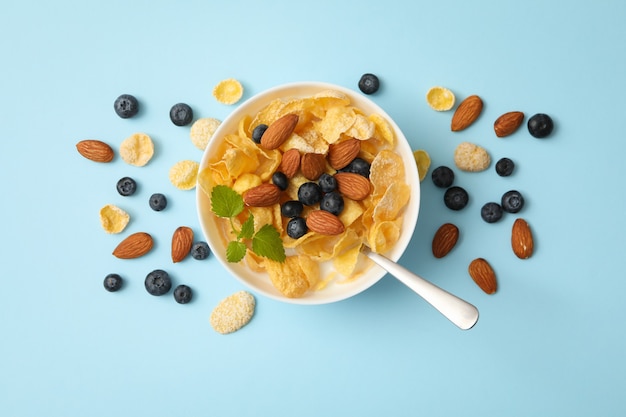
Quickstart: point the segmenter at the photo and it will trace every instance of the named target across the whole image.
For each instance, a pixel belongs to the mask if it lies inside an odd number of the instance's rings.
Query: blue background
[[[624,415],[626,279],[624,275],[624,98],[626,94],[626,3],[619,1],[365,1],[322,0],[314,2],[201,1],[4,2],[0,19],[0,169],[2,185],[2,223],[0,327],[0,416],[258,415],[549,416]],[[245,98],[279,84],[304,80],[332,82],[352,89],[365,71],[379,75],[383,87],[372,98],[394,118],[416,149],[427,149],[435,166],[452,164],[452,151],[465,139],[488,148],[494,160],[507,155],[518,164],[514,176],[499,178],[493,170],[472,174],[457,172],[457,183],[471,192],[470,206],[458,213],[444,208],[441,193],[428,179],[422,183],[422,206],[415,235],[401,263],[479,307],[482,316],[473,330],[460,331],[390,275],[356,298],[325,306],[294,306],[259,297],[255,318],[246,328],[225,337],[213,331],[207,320],[212,309],[224,297],[244,288],[214,260],[170,263],[168,242],[175,227],[188,224],[199,235],[194,193],[177,190],[168,182],[168,168],[181,159],[200,160],[202,154],[189,140],[189,127],[175,127],[168,119],[169,107],[180,100],[191,105],[197,117],[225,118],[235,107],[218,104],[210,94],[215,83],[234,76],[245,85]],[[522,214],[536,235],[536,254],[524,262],[510,251],[509,236],[514,215],[492,225],[480,220],[479,207],[510,189],[519,189],[528,199]],[[137,130],[151,134],[156,146],[156,157],[143,169],[127,165],[118,157],[110,164],[96,164],[81,157],[74,148],[79,139],[96,138],[116,146]],[[124,234],[147,230],[157,239],[155,249],[147,257],[125,262],[110,255],[120,237],[102,232],[97,211],[108,202],[126,209],[133,218]],[[428,107],[423,96],[434,84],[451,88],[459,100],[476,93],[485,100],[485,111],[474,125],[459,134],[448,130],[452,112],[438,113]],[[552,115],[557,128],[545,141],[532,138],[525,127],[506,139],[495,138],[492,121],[511,110]],[[150,297],[142,286],[145,274],[156,267],[168,270],[176,284],[187,283],[196,293],[191,305],[177,305],[171,296]],[[488,259],[498,274],[499,292],[489,297],[476,286],[466,272],[469,261],[478,256]],[[434,259],[429,248],[434,230],[449,220],[461,228],[460,244],[444,259]],[[122,93],[136,94],[143,108],[135,119],[117,118],[111,104]],[[115,182],[128,174],[140,184],[138,194],[128,199],[117,195]],[[122,291],[112,294],[102,289],[103,276],[114,271],[127,279]],[[149,209],[146,198],[154,192],[166,193],[171,205],[160,214]]]

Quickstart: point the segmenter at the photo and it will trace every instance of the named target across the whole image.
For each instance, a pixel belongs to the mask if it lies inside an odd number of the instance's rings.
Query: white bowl
[[[351,99],[351,104],[360,109],[367,115],[377,113],[386,118],[394,130],[397,140],[396,152],[404,159],[406,182],[411,187],[411,197],[404,212],[403,223],[399,239],[392,249],[384,255],[395,261],[401,257],[409,243],[416,227],[420,202],[420,184],[416,164],[412,154],[412,149],[401,130],[386,112],[364,95],[337,85],[319,82],[296,82],[275,87],[258,94],[244,102],[225,119],[215,132],[206,149],[200,164],[200,171],[206,167],[211,156],[216,150],[226,134],[237,132],[239,122],[245,115],[254,115],[270,102],[278,98],[307,97],[326,90],[336,90],[345,94]],[[373,285],[387,273],[375,264],[358,278],[346,283],[331,282],[326,288],[316,291],[310,291],[301,298],[289,298],[280,293],[272,284],[266,274],[254,272],[243,263],[229,263],[225,257],[225,247],[216,225],[216,217],[211,211],[210,200],[201,189],[197,186],[197,209],[201,228],[213,254],[228,272],[253,291],[273,299],[289,303],[307,305],[330,303],[346,299],[360,293]]]

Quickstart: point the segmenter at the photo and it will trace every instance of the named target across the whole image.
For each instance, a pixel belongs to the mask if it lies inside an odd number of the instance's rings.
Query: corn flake
[[[373,195],[376,197],[381,197],[390,185],[395,182],[404,181],[405,177],[404,165],[401,157],[394,152],[387,150],[383,150],[375,157],[370,166],[370,180],[374,188]]]
[[[150,137],[144,133],[135,133],[124,140],[120,145],[120,157],[128,164],[141,167],[146,165],[154,155],[154,145]]]
[[[130,221],[130,217],[128,213],[116,206],[111,204],[108,204],[101,208],[99,215],[101,224],[106,233],[115,234],[122,232]]]
[[[190,190],[195,188],[197,181],[199,166],[198,162],[190,160],[182,160],[173,165],[170,169],[169,174],[170,182],[177,188],[181,190]]]
[[[231,105],[237,103],[241,98],[243,94],[243,87],[239,81],[233,78],[229,78],[221,81],[214,87],[213,91],[213,95],[217,101],[223,104]]]

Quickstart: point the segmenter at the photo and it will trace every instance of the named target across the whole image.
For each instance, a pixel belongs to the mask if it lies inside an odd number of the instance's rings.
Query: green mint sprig
[[[264,257],[275,261],[282,262],[286,259],[285,251],[280,234],[272,224],[265,224],[256,231],[254,229],[254,218],[251,212],[238,231],[232,219],[242,213],[245,207],[242,196],[229,187],[222,185],[216,185],[211,192],[211,207],[212,211],[216,216],[229,219],[231,224],[232,232],[236,235],[236,239],[228,243],[226,250],[226,256],[228,262],[236,263],[241,261],[245,256],[248,246],[245,241],[251,240],[251,249],[256,255]]]

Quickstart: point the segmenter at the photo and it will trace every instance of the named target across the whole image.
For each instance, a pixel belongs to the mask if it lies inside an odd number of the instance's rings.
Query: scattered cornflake
[[[413,155],[417,165],[419,177],[420,182],[423,181],[427,174],[431,164],[431,160],[429,154],[424,150],[420,149],[413,151]]]
[[[221,123],[221,121],[217,119],[213,118],[200,118],[193,123],[190,130],[190,137],[193,144],[199,149],[204,151],[214,133]]]
[[[215,331],[221,334],[228,334],[237,331],[246,325],[252,318],[254,314],[256,302],[254,296],[250,293],[246,291],[239,291],[227,297],[218,303],[212,312],[209,320],[212,327]]]
[[[116,234],[122,232],[130,221],[130,217],[128,213],[116,206],[111,204],[108,204],[101,208],[99,214],[100,219],[102,227],[106,232],[112,234]]]
[[[199,166],[198,162],[190,160],[182,160],[172,166],[169,172],[169,178],[171,183],[177,188],[181,190],[190,190],[195,188],[197,181]]]
[[[231,105],[237,103],[241,98],[243,94],[243,87],[239,81],[235,79],[231,78],[223,80],[216,85],[213,90],[213,95],[217,101],[223,104]]]
[[[444,87],[439,86],[435,86],[428,90],[426,97],[427,102],[431,108],[437,111],[448,111],[454,106],[455,102],[455,97],[452,91]]]
[[[124,140],[120,145],[120,157],[128,164],[141,167],[145,165],[150,161],[154,154],[154,145],[150,137],[144,133],[135,133]]]

